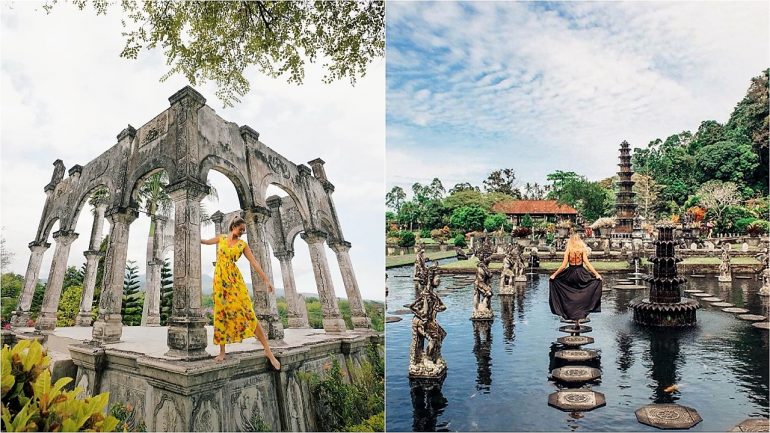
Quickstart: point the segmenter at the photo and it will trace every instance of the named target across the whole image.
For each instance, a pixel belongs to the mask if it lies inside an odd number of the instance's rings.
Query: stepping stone
[[[688,276],[690,277],[699,278],[703,278],[707,276],[704,274],[692,274]]]
[[[710,304],[715,307],[732,307],[735,305],[727,302],[715,302]]]
[[[763,321],[767,319],[765,316],[750,314],[743,314],[737,316],[739,319],[749,321]]]
[[[703,301],[710,302],[722,302],[722,299],[717,297],[705,297],[707,298],[702,298]]]
[[[725,308],[721,310],[724,312],[738,314],[744,314],[749,313],[749,310],[742,308],[735,307],[731,307],[729,308]]]
[[[572,336],[567,336],[558,338],[557,341],[559,343],[568,346],[579,346],[588,344],[592,344],[595,340],[591,337],[583,336],[574,336],[570,335]]]
[[[749,418],[740,423],[730,430],[730,432],[770,432],[770,421],[766,418]]]
[[[588,361],[599,358],[598,352],[594,350],[572,349],[568,349],[566,350],[561,350],[556,352],[554,356],[558,359],[566,361],[575,362],[581,362]]]
[[[595,368],[583,366],[568,366],[566,367],[556,368],[550,373],[553,379],[565,382],[573,383],[594,381],[601,377],[601,371]]]
[[[402,320],[402,318],[397,316],[387,316],[385,320],[386,323],[391,323],[398,322]]]
[[[766,322],[758,322],[752,323],[752,326],[756,328],[766,330],[770,330],[770,322],[764,321]]]
[[[620,284],[622,285],[618,285],[614,286],[614,289],[621,290],[637,290],[646,289],[647,287],[646,285],[628,284]]]
[[[622,285],[629,284],[633,284],[634,282],[630,279],[619,279],[615,281],[616,283],[617,284]]]
[[[694,297],[703,298],[708,297],[712,297],[712,294],[708,293],[694,293],[693,295]]]
[[[753,278],[752,276],[748,275],[733,275],[734,278],[741,279],[749,279]]]
[[[590,322],[592,320],[588,317],[584,319],[580,319],[580,322],[581,324]],[[563,323],[574,323],[574,321],[573,320],[565,319],[562,318],[560,321]]]
[[[399,315],[412,314],[414,313],[410,310],[406,309],[400,309],[396,310],[388,313],[395,315]]]
[[[589,411],[596,408],[604,406],[606,403],[605,397],[602,393],[585,389],[577,389],[573,390],[568,390],[560,391],[550,394],[548,398],[548,405],[557,408],[561,410],[570,412],[575,411]]]
[[[580,328],[575,328],[574,325],[567,325],[559,327],[559,331],[569,333],[587,333],[592,331],[592,327],[583,325],[580,326]]]
[[[677,404],[650,404],[637,409],[635,412],[637,419],[640,423],[663,429],[689,429],[703,420],[695,409]]]
[[[685,293],[691,294],[698,293],[704,293],[700,290],[696,289],[685,289],[684,292]]]

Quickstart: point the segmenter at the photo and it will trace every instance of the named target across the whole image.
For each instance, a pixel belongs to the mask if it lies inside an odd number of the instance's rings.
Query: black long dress
[[[596,278],[581,264],[574,265],[571,264],[561,272],[554,279],[549,281],[549,301],[551,312],[567,320],[585,319],[588,313],[601,311],[602,280]]]

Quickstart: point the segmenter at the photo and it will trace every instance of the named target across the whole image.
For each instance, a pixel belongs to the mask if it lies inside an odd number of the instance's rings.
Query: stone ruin
[[[79,236],[74,231],[80,212],[96,191],[107,190],[110,198],[94,201],[95,214],[86,261],[83,296],[77,322],[78,326],[89,326],[103,220],[111,223],[110,240],[105,259],[104,284],[92,333],[93,340],[100,343],[119,342],[122,334],[121,304],[129,231],[139,212],[138,190],[147,177],[162,170],[168,175],[169,184],[164,187],[174,204],[173,227],[174,275],[173,304],[167,337],[168,357],[186,360],[207,358],[206,318],[201,307],[201,240],[199,203],[209,191],[206,181],[210,169],[226,174],[235,187],[247,226],[248,244],[268,276],[272,280],[268,245],[280,262],[289,311],[289,327],[302,325],[291,263],[294,240],[298,234],[308,245],[318,292],[322,305],[324,329],[329,333],[347,330],[339,309],[324,246],[328,245],[336,254],[351,307],[353,324],[357,329],[370,327],[348,252],[351,246],[343,236],[332,197],[334,186],[326,176],[323,159],[314,159],[306,165],[293,163],[260,141],[258,132],[246,125],[239,126],[218,116],[201,94],[187,86],[169,98],[170,107],[138,129],[129,125],[117,135],[117,143],[89,163],[70,167],[66,179],[64,162],[56,160],[51,181],[44,188],[46,199],[36,234],[29,246],[31,252],[18,308],[12,322],[15,327],[26,326],[43,256],[50,246],[49,234],[56,244],[40,315],[35,325],[37,331],[53,331],[71,244]],[[283,329],[276,306],[275,293],[269,293],[263,281],[252,271],[254,309],[271,339],[283,339]],[[154,248],[148,275],[144,325],[159,325],[161,247]],[[265,197],[269,185],[275,185],[289,194],[285,197]],[[52,228],[57,221],[60,229],[51,235]],[[157,222],[161,225],[166,222],[156,215]]]

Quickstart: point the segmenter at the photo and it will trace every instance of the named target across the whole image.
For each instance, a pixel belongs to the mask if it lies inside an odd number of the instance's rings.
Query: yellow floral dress
[[[214,316],[214,332],[213,341],[215,345],[241,342],[243,339],[254,336],[254,330],[257,324],[256,316],[242,275],[235,263],[241,256],[246,244],[243,240],[238,240],[234,246],[230,247],[226,236],[221,236],[218,243],[217,258],[213,282]]]

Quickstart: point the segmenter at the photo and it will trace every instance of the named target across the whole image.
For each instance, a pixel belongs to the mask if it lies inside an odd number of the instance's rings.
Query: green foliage
[[[463,234],[458,233],[454,238],[453,241],[454,246],[459,247],[463,247],[467,246],[467,243]]]
[[[385,306],[383,303],[374,301],[364,301],[364,305],[367,316],[371,319],[371,325],[372,329],[378,332],[384,332],[384,320]]]
[[[24,281],[21,275],[10,273],[2,274],[0,281],[0,301],[2,304],[0,311],[0,322],[5,323],[9,322],[12,316],[12,312],[16,309],[23,287]]]
[[[515,179],[516,179],[514,170],[509,168],[502,169],[493,171],[483,183],[484,187],[487,192],[495,192],[505,194],[513,197],[517,199],[521,199],[521,193],[515,185]]]
[[[58,306],[56,327],[63,327],[74,326],[79,309],[82,296],[83,288],[79,286],[71,286],[63,290],[63,292]]]
[[[404,190],[399,186],[394,186],[391,191],[386,194],[386,206],[394,210],[397,214],[401,206],[404,202],[406,198],[406,194]]]
[[[260,416],[258,412],[254,412],[249,420],[245,423],[244,427],[244,431],[253,432],[269,432],[274,431]]]
[[[37,320],[36,319],[41,310],[46,287],[43,283],[38,283],[35,288],[31,305],[30,310],[30,315],[33,320]]]
[[[415,234],[410,231],[407,230],[400,232],[398,245],[402,247],[411,247],[415,245]]]
[[[478,231],[483,230],[487,212],[482,208],[475,206],[466,206],[454,210],[450,218],[450,222],[451,226],[464,231]]]
[[[422,237],[430,237],[429,233],[431,229],[440,228],[447,224],[447,210],[440,199],[434,199],[424,202],[418,213],[418,220],[423,230],[427,230],[428,235]]]
[[[137,413],[133,411],[135,408],[130,404],[114,403],[109,409],[110,415],[116,418],[119,422],[116,431],[143,432],[147,431],[146,426],[143,420],[137,417]]]
[[[419,208],[417,203],[411,201],[402,204],[397,214],[397,221],[400,225],[411,228],[417,223],[418,219]]]
[[[430,235],[431,230],[427,228],[422,228],[420,231],[420,238],[425,239],[432,237]]]
[[[507,216],[500,213],[488,214],[484,220],[484,227],[488,232],[497,231],[502,227],[503,231],[507,232],[511,230],[512,224],[508,220]]]
[[[310,327],[316,329],[323,329],[323,317],[321,304],[319,299],[315,297],[306,297],[306,306],[308,314],[308,322]]]
[[[361,424],[365,423],[373,427],[377,425],[375,419],[370,422],[371,417],[384,412],[384,363],[376,347],[371,347],[367,350],[369,361],[362,362],[360,369],[349,365],[348,370],[352,378],[352,383],[347,383],[337,360],[333,360],[323,378],[314,373],[303,373],[300,377],[308,382],[316,411],[319,431],[361,431]]]
[[[124,280],[123,294],[121,312],[123,324],[129,326],[137,326],[141,323],[142,305],[138,300],[138,289],[140,285],[138,278],[138,266],[136,266],[134,261],[127,261],[126,270]]]
[[[349,427],[346,431],[353,432],[379,432],[384,431],[384,411],[377,414],[373,415],[363,422],[359,424]]]
[[[83,282],[84,274],[79,271],[75,266],[70,266],[66,270],[62,286],[63,290],[73,286],[78,286],[83,287]]]
[[[753,237],[762,236],[766,235],[770,229],[770,222],[763,220],[755,220],[746,227],[746,233]]]
[[[565,203],[573,207],[577,210],[588,220],[593,220],[613,213],[614,191],[604,186],[599,182],[591,182],[585,177],[573,172],[557,171],[548,175],[547,179],[552,182],[551,189],[547,197],[550,199],[555,199],[561,203]]]
[[[160,312],[160,320],[162,326],[166,326],[169,318],[172,314],[173,290],[173,275],[171,269],[169,260],[165,258],[161,271],[161,289]],[[213,306],[213,300],[212,302],[212,308]]]
[[[751,184],[751,179],[759,163],[758,158],[749,144],[739,144],[732,141],[721,141],[702,147],[695,155],[695,162],[697,167],[696,174],[699,182],[706,182],[710,180],[720,180],[726,182],[733,182],[740,186]]]
[[[521,225],[525,227],[533,228],[533,221],[530,215],[529,214],[525,214],[522,219]]]
[[[67,377],[59,379],[55,384],[51,384],[51,375],[48,367],[50,360],[40,343],[35,340],[22,340],[12,348],[4,346],[2,350],[2,423],[4,431],[114,431],[119,421],[114,417],[102,414],[108,404],[109,394],[105,393],[83,399],[76,398],[83,390],[78,387],[71,391],[63,390],[73,379]]]
[[[255,67],[263,74],[273,78],[288,76],[287,82],[300,84],[304,81],[305,65],[323,59],[324,83],[347,78],[353,83],[365,74],[367,66],[375,59],[383,56],[385,47],[384,2],[373,1],[355,2],[144,2],[118,2],[123,11],[123,34],[127,42],[119,56],[135,60],[143,49],[161,48],[171,69],[160,81],[179,73],[193,86],[213,79],[219,89],[216,95],[228,106],[249,91],[250,84],[246,77],[246,68]],[[117,3],[93,1],[97,14],[104,14]],[[82,11],[88,2],[79,0],[74,2]],[[50,13],[54,0],[44,7]]]
[[[733,228],[739,233],[746,233],[746,227],[751,223],[757,220],[757,218],[753,217],[746,217],[744,218],[740,218],[734,221]]]

